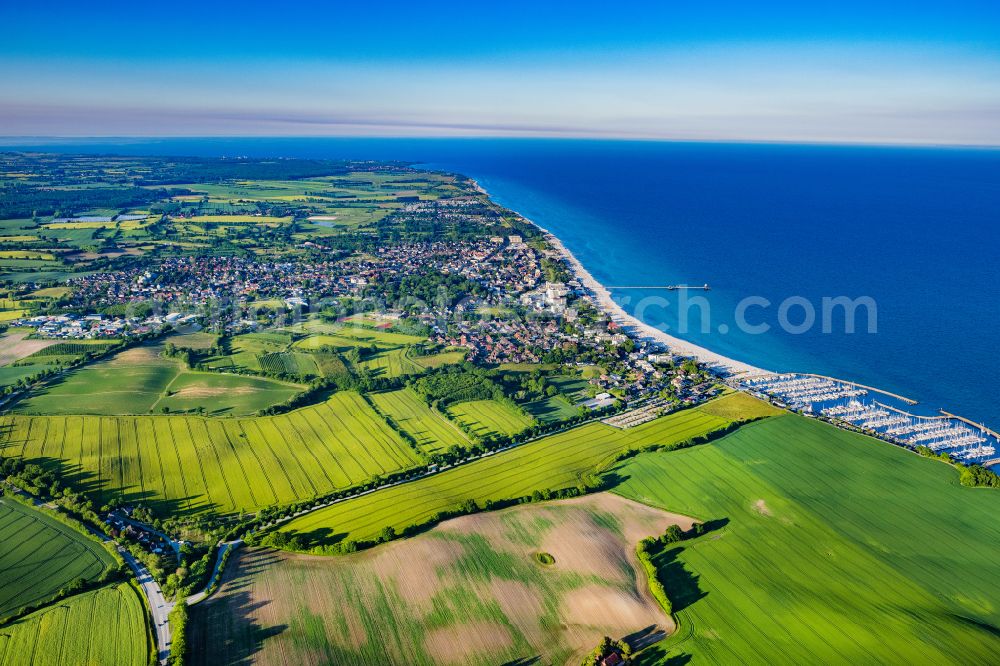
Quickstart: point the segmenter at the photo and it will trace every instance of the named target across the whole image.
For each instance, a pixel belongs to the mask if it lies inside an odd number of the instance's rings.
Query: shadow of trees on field
[[[335,532],[332,528],[326,527],[321,527],[308,531],[294,531],[294,535],[301,539],[306,548],[310,548],[322,545],[334,545],[340,543],[346,538],[348,533],[344,532]]]
[[[653,646],[634,656],[631,663],[635,666],[685,666],[692,661],[692,655],[682,652],[668,656],[669,650],[661,646]]]
[[[255,549],[240,551],[225,573],[215,596],[193,607],[189,638],[190,648],[187,663],[194,665],[214,666],[219,665],[241,666],[255,663],[255,657],[263,648],[267,640],[288,630],[288,624],[265,626],[260,624],[261,610],[273,602],[265,599],[253,599],[251,591],[253,577],[281,560],[272,550]]]
[[[661,640],[666,637],[666,633],[662,628],[657,625],[651,625],[625,636],[624,639],[634,650],[640,650]]]
[[[658,576],[666,589],[674,613],[684,610],[708,594],[699,587],[700,576],[686,569],[684,564],[679,557],[686,548],[682,546],[666,549],[655,557],[654,562],[657,568]]]
[[[520,658],[505,662],[500,666],[531,666],[540,663],[541,659],[540,655],[536,655],[536,656]]]

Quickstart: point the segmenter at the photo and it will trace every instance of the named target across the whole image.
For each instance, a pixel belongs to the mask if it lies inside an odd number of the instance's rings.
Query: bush
[[[176,604],[168,616],[168,620],[170,624],[172,643],[170,652],[169,663],[173,666],[183,666],[186,652],[186,633],[188,617],[188,613],[187,604],[183,601]]]
[[[640,541],[636,550],[638,558],[646,574],[650,591],[653,596],[663,609],[668,616],[672,614],[672,605],[662,584],[658,579],[656,567],[652,560],[651,550],[655,542],[652,538],[647,538]]]
[[[550,553],[544,552],[539,552],[535,554],[535,558],[540,564],[547,565],[551,565],[555,563],[555,558]]]

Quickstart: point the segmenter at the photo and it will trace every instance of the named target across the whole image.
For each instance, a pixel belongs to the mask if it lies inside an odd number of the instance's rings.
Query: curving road
[[[149,571],[124,548],[119,547],[119,552],[123,558],[133,571],[139,584],[147,598],[152,616],[157,644],[158,663],[166,664],[170,653],[171,635],[168,616],[175,604],[166,600],[159,585],[153,578]]]

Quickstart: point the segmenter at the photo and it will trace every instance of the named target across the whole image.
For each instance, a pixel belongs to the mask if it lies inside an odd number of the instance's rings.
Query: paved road
[[[206,598],[208,591],[217,577],[221,577],[222,573],[221,568],[225,554],[230,550],[238,547],[243,543],[242,539],[237,539],[233,541],[220,543],[220,546],[213,571],[205,588],[201,591],[186,598],[186,602],[189,606],[195,604]]]
[[[157,643],[158,660],[160,664],[166,664],[169,656],[171,641],[171,634],[167,616],[175,604],[166,600],[159,585],[153,578],[148,569],[125,549],[117,544],[116,549],[124,560],[130,567],[135,575],[139,584],[145,595],[152,615]],[[37,506],[42,507],[46,506],[36,498],[13,485],[4,483],[12,490],[32,501]],[[84,522],[82,525],[94,536],[104,542],[112,541],[107,535]]]
[[[168,616],[174,605],[164,597],[159,585],[153,578],[148,570],[126,550],[119,548],[119,552],[134,572],[138,582],[146,596],[149,604],[153,620],[157,643],[158,660],[160,664],[166,664],[170,653],[171,635]]]

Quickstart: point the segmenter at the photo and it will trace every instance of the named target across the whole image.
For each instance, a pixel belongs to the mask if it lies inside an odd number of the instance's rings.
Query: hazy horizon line
[[[27,144],[31,141],[54,142],[94,142],[111,141],[134,142],[192,140],[341,140],[472,141],[492,140],[499,141],[543,141],[560,142],[577,141],[645,143],[769,145],[828,146],[906,148],[922,148],[1000,150],[1000,143],[950,143],[946,142],[889,140],[879,141],[838,139],[696,138],[655,136],[575,134],[570,135],[504,134],[421,135],[339,134],[284,134],[234,135],[225,134],[113,135],[70,134],[64,135],[0,135],[0,147],[15,147],[20,143]]]

